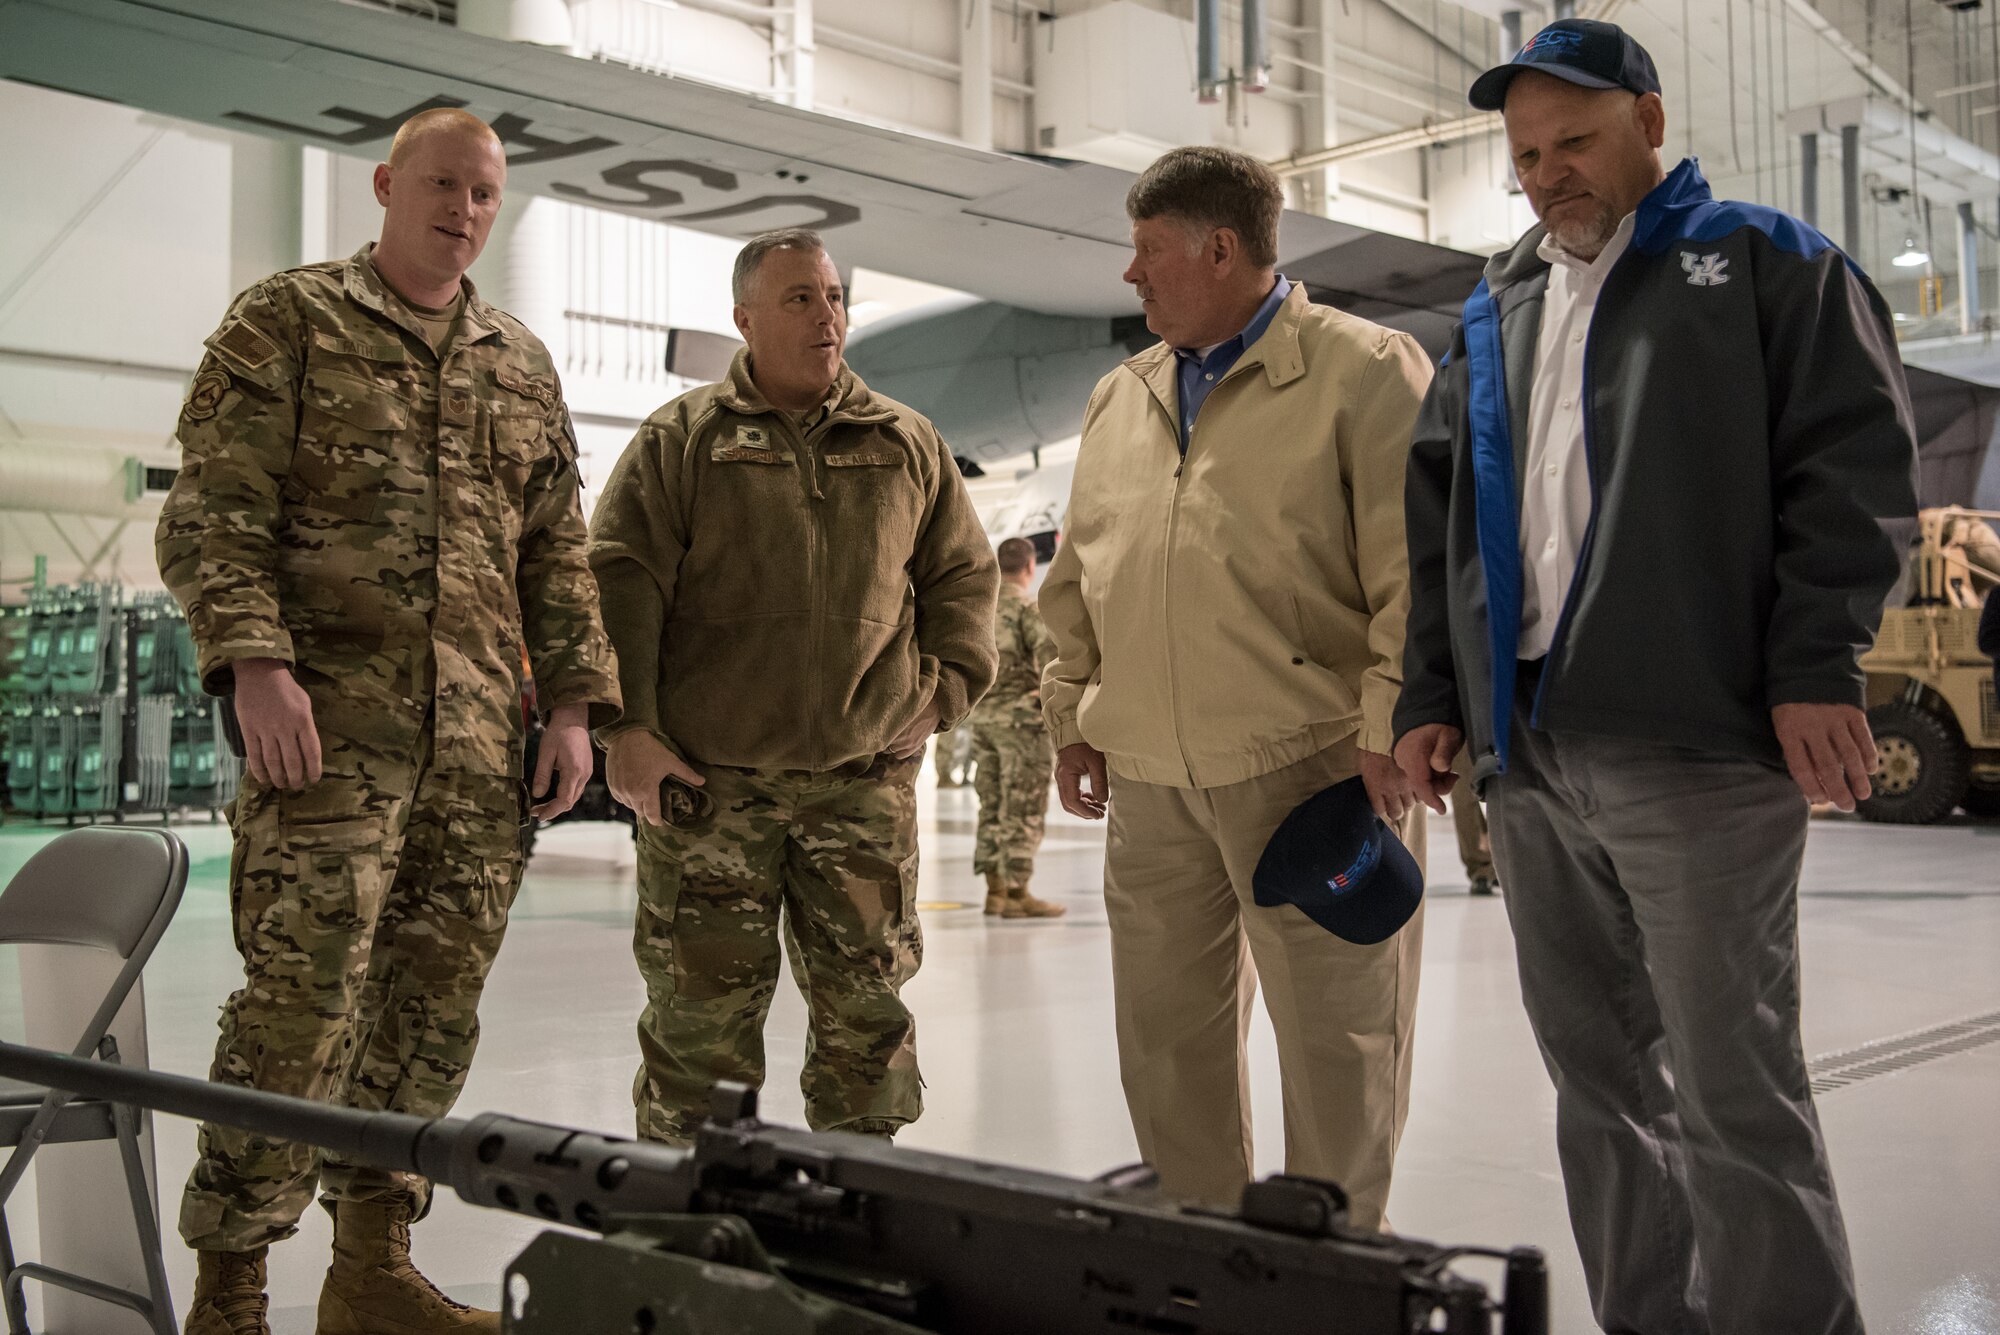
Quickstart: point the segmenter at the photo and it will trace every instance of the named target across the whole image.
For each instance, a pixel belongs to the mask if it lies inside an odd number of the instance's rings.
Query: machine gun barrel
[[[353,1163],[391,1171],[412,1172],[449,1186],[469,1202],[602,1233],[613,1215],[684,1212],[690,1208],[695,1179],[687,1151],[487,1113],[471,1119],[432,1119],[327,1105],[251,1089],[126,1067],[0,1042],[0,1074],[84,1097],[134,1105],[322,1148]]]
[[[0,1074],[78,1096],[147,1108],[192,1119],[211,1121],[274,1138],[309,1143],[361,1164],[393,1171],[427,1172],[419,1161],[437,1162],[436,1142],[449,1141],[463,1125],[386,1112],[367,1112],[281,1097],[252,1089],[217,1084],[0,1042]]]

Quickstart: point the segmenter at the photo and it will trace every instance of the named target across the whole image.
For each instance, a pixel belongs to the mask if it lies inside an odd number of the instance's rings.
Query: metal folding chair
[[[139,1312],[159,1335],[175,1335],[177,1327],[166,1281],[158,1214],[140,1151],[141,1115],[132,1107],[82,1099],[22,1082],[0,1079],[0,1146],[14,1147],[0,1174],[0,1290],[11,1335],[28,1333],[23,1285],[31,1279]],[[32,856],[0,894],[0,944],[48,944],[106,951],[122,961],[114,979],[72,1050],[75,1056],[119,1061],[112,1025],[179,905],[188,873],[188,853],[179,839],[164,831],[92,826],[60,835]],[[5,1211],[13,1193],[42,1145],[104,1139],[117,1141],[148,1283],[144,1294],[34,1262],[17,1262]]]

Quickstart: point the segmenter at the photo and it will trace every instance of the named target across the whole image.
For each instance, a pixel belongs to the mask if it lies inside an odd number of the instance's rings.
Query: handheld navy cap
[[[1423,894],[1423,876],[1414,858],[1396,834],[1374,814],[1363,780],[1357,776],[1320,791],[1292,810],[1270,838],[1253,874],[1253,899],[1262,908],[1293,904],[1328,931],[1354,944],[1372,945],[1392,937],[1415,913]]]

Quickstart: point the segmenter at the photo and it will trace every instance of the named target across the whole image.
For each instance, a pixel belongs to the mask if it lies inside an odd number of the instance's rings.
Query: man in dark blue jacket
[[[1913,425],[1888,311],[1864,275],[1815,230],[1772,209],[1714,200],[1693,161],[1663,170],[1665,115],[1651,58],[1615,25],[1564,19],[1473,85],[1474,106],[1502,110],[1518,176],[1542,224],[1490,264],[1417,426],[1406,492],[1412,592],[1396,759],[1437,811],[1462,741],[1469,747],[1515,932],[1524,1000],[1558,1093],[1558,1149],[1596,1319],[1611,1333],[1859,1335],[1852,1269],[1799,1037],[1796,899],[1810,799],[1852,809],[1876,765],[1857,657],[1871,640],[1900,558],[1882,523],[1915,513]]]

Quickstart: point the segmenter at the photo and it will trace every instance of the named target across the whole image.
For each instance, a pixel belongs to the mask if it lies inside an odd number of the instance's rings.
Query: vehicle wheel
[[[1975,817],[1990,818],[2000,817],[2000,782],[1990,782],[1983,783],[1976,782],[1969,784],[1960,800],[1960,805],[1967,814]]]
[[[1881,769],[1872,782],[1873,796],[1859,804],[1858,811],[1866,819],[1883,823],[1926,824],[1940,820],[1956,809],[1967,790],[1970,759],[1963,737],[1953,723],[1915,705],[1896,700],[1868,711],[1868,720],[1881,760]]]

